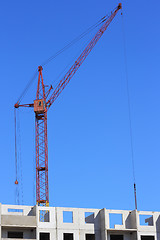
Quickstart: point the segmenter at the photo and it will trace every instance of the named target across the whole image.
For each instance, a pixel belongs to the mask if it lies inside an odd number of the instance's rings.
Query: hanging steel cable
[[[18,178],[18,165],[17,150],[17,122],[16,113],[16,109],[14,109],[14,114],[15,130],[15,169],[16,173],[15,188],[15,204],[19,204],[19,193]]]
[[[128,109],[129,119],[129,125],[130,137],[131,153],[132,166],[133,180],[134,193],[135,203],[135,208],[137,211],[137,202],[136,185],[135,169],[134,156],[133,139],[133,131],[132,126],[131,109],[130,97],[129,86],[128,69],[127,61],[126,46],[125,31],[124,24],[123,13],[121,13],[122,19],[122,28],[123,42],[124,58],[125,70],[126,80],[127,96]]]
[[[23,170],[21,155],[21,140],[20,127],[19,112],[20,111],[16,112],[16,108],[14,111],[15,130],[15,169],[16,173],[15,188],[15,204],[23,204],[23,179],[22,168]]]
[[[18,169],[19,173],[18,171],[19,181],[20,179],[19,186],[19,196],[20,200],[19,200],[22,205],[23,205],[24,201],[23,203],[23,175],[22,170],[23,172],[23,166],[21,154],[21,137],[20,122],[20,114],[18,110],[17,115],[17,139],[18,137],[17,141],[18,149],[17,148],[18,162],[19,167]]]

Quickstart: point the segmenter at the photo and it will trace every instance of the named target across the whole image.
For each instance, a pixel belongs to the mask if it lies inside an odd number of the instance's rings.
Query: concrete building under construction
[[[6,205],[0,204],[0,232],[2,240],[13,239],[26,239],[49,240],[160,240],[160,212],[141,211],[133,210],[134,211],[125,210],[92,209],[74,208],[52,207],[29,206],[11,205]],[[44,216],[43,220],[39,217],[43,214]]]

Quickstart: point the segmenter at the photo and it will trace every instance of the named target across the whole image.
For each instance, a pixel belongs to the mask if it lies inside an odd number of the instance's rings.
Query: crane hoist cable
[[[16,117],[16,109],[14,109],[14,116],[15,130],[15,163],[16,175],[16,179],[15,184],[18,184],[17,177],[17,130]]]
[[[133,180],[134,194],[135,206],[136,211],[137,209],[137,200],[136,185],[135,168],[134,152],[133,141],[133,131],[132,126],[131,109],[130,94],[129,89],[129,85],[128,68],[127,59],[126,46],[125,29],[124,25],[123,12],[121,12],[122,20],[122,31],[123,43],[124,59],[126,80],[127,96],[128,109],[129,119],[129,125],[130,137],[131,153],[132,168]]]
[[[14,110],[14,115],[15,131],[15,169],[16,173],[15,188],[15,204],[19,204],[19,193],[18,178],[18,165],[17,150],[17,121],[16,114],[16,110]]]
[[[15,130],[15,169],[16,173],[15,188],[15,202],[16,204],[20,204],[20,196],[21,198],[21,204],[23,204],[23,176],[22,171],[23,167],[22,166],[21,149],[21,139],[20,128],[19,111],[14,111]]]
[[[19,168],[18,169],[18,174],[20,182],[19,185],[19,196],[22,206],[23,204],[23,175],[22,171],[23,167],[21,153],[21,135],[20,120],[20,114],[19,112],[21,111],[17,111],[17,142],[18,150],[17,148],[18,164]]]

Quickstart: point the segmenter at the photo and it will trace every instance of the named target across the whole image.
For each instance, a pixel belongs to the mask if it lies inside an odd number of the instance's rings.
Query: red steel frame
[[[45,206],[49,205],[49,198],[48,177],[48,149],[47,128],[47,110],[46,105],[45,103],[45,108],[43,113],[35,113],[35,121],[36,141],[36,200],[39,206],[40,205],[45,205]],[[38,84],[37,89],[36,100],[43,99],[46,104],[46,95],[45,90],[42,73],[42,68],[40,65],[38,71],[39,69]]]
[[[96,34],[81,54],[78,58],[73,65],[61,80],[50,96],[50,93],[52,89],[52,85],[46,93],[45,88],[43,80],[42,71],[42,66],[38,67],[39,74],[38,79],[37,91],[36,96],[36,100],[42,100],[43,98],[45,108],[43,112],[39,113],[35,112],[35,117],[36,139],[36,201],[38,205],[45,206],[49,206],[49,198],[48,175],[48,151],[47,128],[47,112],[50,107],[60,94],[69,82],[81,65],[103,34],[117,13],[122,7],[121,2],[114,11],[104,22],[104,23]],[[26,104],[20,105],[18,101],[15,105],[15,108],[22,107],[34,107],[34,104]]]

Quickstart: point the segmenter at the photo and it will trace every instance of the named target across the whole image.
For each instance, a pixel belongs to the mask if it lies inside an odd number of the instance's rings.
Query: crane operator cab
[[[45,103],[44,99],[37,99],[39,100],[34,100],[34,112],[38,114],[39,113],[44,113],[45,107]]]

